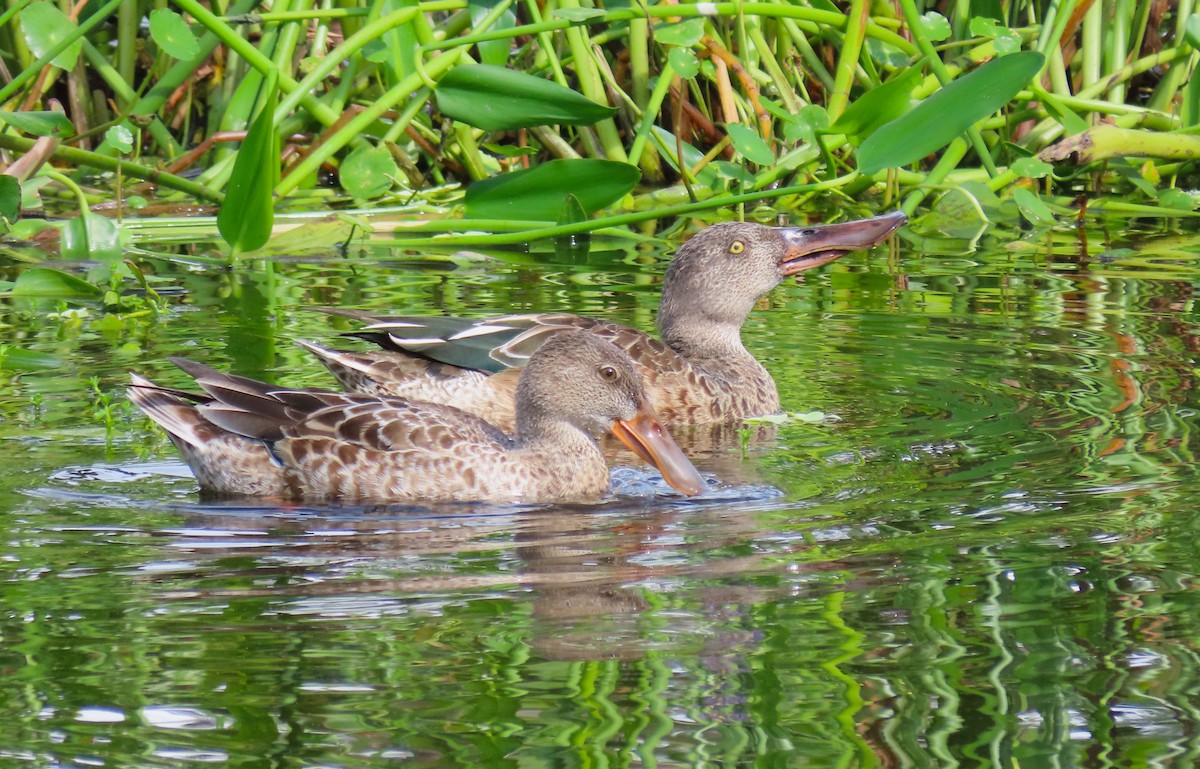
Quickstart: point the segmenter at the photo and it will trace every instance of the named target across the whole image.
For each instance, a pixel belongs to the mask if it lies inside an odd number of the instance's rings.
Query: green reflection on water
[[[1117,259],[1082,258],[1073,234],[944,255],[910,250],[855,255],[776,291],[747,325],[746,340],[776,374],[787,410],[820,410],[841,421],[781,424],[698,460],[726,484],[713,498],[671,502],[629,497],[596,509],[311,510],[199,505],[168,443],[118,404],[106,430],[88,380],[117,393],[131,368],[183,385],[164,358],[180,353],[245,374],[325,387],[329,378],[289,342],[349,330],[344,320],[306,311],[313,304],[454,315],[531,310],[588,312],[651,329],[665,253],[657,242],[619,241],[543,266],[518,253],[505,260],[396,253],[279,261],[270,275],[247,264],[234,273],[161,264],[171,286],[165,316],[130,319],[117,328],[5,306],[3,342],[61,358],[62,370],[1,373],[0,564],[0,765],[223,766],[636,766],[1071,766],[1194,765],[1196,758],[1197,518],[1195,469],[1196,239],[1169,232],[1105,244]]]

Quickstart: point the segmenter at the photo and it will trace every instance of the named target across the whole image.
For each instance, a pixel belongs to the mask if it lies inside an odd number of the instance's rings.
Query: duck
[[[821,266],[846,254],[882,243],[906,222],[906,214],[898,211],[870,218],[824,225],[772,226],[750,222],[722,222],[706,227],[680,246],[664,275],[658,318],[661,341],[641,331],[605,320],[564,313],[513,314],[476,320],[449,317],[379,316],[353,309],[320,308],[324,312],[349,317],[364,325],[348,335],[374,343],[378,349],[363,351],[340,350],[310,342],[300,343],[325,365],[346,391],[407,397],[453,405],[476,414],[505,430],[516,424],[515,394],[521,370],[545,341],[569,330],[581,330],[612,342],[629,356],[645,381],[652,407],[666,425],[726,423],[780,412],[780,399],[772,376],[741,342],[741,328],[758,301],[784,280]]]
[[[203,496],[362,503],[481,501],[515,503],[569,503],[598,501],[610,492],[610,474],[598,440],[608,431],[661,473],[666,483],[685,496],[704,492],[707,484],[654,414],[642,380],[629,357],[603,338],[580,330],[556,335],[531,355],[516,385],[516,429],[511,435],[475,415],[451,406],[399,397],[285,388],[225,373],[188,359],[170,359],[198,384],[201,394],[161,387],[134,373],[127,396],[165,431],[193,471]]]

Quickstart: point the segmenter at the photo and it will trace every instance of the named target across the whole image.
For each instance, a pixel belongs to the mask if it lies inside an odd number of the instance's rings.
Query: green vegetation
[[[369,211],[412,212],[406,232],[472,232],[446,242],[513,242],[622,226],[649,219],[765,201],[782,212],[806,208],[818,194],[935,213],[920,226],[933,233],[968,211],[978,224],[1021,219],[1040,227],[1075,216],[1077,197],[1089,193],[1088,209],[1137,216],[1191,214],[1196,201],[1178,186],[1200,148],[1200,88],[1194,79],[1200,23],[1189,0],[1168,7],[1148,2],[1070,0],[1054,5],[961,0],[929,9],[910,0],[886,4],[772,2],[594,6],[581,0],[379,2],[337,7],[305,0],[288,0],[265,10],[251,0],[210,7],[188,0],[168,4],[113,0],[73,6],[12,0],[0,21],[0,61],[11,74],[0,91],[0,145],[13,161],[0,179],[0,215],[13,238],[30,238],[48,226],[36,213],[68,214],[59,245],[65,255],[91,255],[110,267],[89,282],[131,278],[120,248],[139,239],[136,215],[183,211],[211,215],[230,257],[270,246],[277,214],[318,210]],[[936,213],[944,191],[956,190],[952,213]],[[1126,201],[1100,196],[1095,190],[1116,190]]]

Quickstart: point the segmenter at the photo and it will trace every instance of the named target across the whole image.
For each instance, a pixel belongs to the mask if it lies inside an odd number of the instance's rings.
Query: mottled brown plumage
[[[515,371],[543,341],[567,329],[580,329],[608,340],[629,355],[643,378],[653,407],[666,424],[691,424],[730,421],[777,412],[781,406],[773,378],[741,343],[740,328],[758,300],[786,278],[885,240],[906,221],[904,213],[897,212],[866,220],[810,227],[772,227],[751,223],[726,222],[707,227],[682,246],[665,274],[659,316],[661,342],[638,330],[599,320],[564,314],[511,315],[472,322],[446,319],[406,317],[386,318],[348,310],[328,310],[368,324],[355,335],[377,343],[382,349],[365,352],[337,351],[306,342],[304,346],[318,356],[346,389],[447,403],[481,415],[504,429],[514,423]]]
[[[177,364],[195,378],[205,395],[160,388],[135,375],[129,391],[130,399],[165,429],[194,472],[203,491],[212,494],[315,500],[392,501],[482,500],[536,502],[593,500],[609,489],[609,473],[597,439],[609,430],[662,473],[666,481],[685,494],[699,494],[705,483],[648,408],[644,387],[628,357],[596,336],[580,332],[555,336],[532,356],[518,383],[516,433],[511,437],[479,417],[446,405],[401,398],[281,388],[246,378],[223,374],[203,365],[176,359]]]

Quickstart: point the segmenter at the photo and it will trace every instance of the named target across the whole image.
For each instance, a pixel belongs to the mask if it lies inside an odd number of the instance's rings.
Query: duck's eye
[[[602,366],[599,370],[600,375],[603,380],[607,382],[612,382],[617,380],[618,376],[618,372],[613,366]]]
[[[745,249],[745,245],[743,241],[735,240],[729,247],[729,252],[734,255],[741,254]]]

